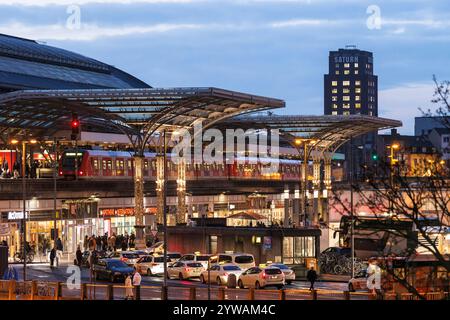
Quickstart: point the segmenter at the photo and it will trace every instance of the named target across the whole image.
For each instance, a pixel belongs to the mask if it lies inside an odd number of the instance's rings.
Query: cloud
[[[446,20],[426,19],[381,19],[382,25],[403,26],[418,26],[434,28],[446,28],[450,26],[450,20]]]
[[[318,19],[290,19],[292,20],[288,20],[276,22],[271,23],[270,26],[274,28],[298,27],[305,26],[331,26],[342,25],[354,22],[356,21],[348,20],[340,20]]]
[[[207,0],[0,0],[0,5],[21,6],[45,6],[58,5],[62,6],[75,5],[100,4],[137,4],[141,3],[148,4],[159,4],[190,3],[203,2]]]
[[[404,134],[414,134],[414,117],[422,116],[420,109],[427,110],[431,105],[431,99],[433,98],[434,88],[433,84],[429,83],[411,83],[379,91],[379,116],[403,121],[403,127],[398,130]]]
[[[6,25],[0,25],[0,33],[10,34],[21,37],[33,39],[52,40],[67,40],[92,41],[104,37],[113,37],[155,33],[160,33],[179,30],[198,29],[202,29],[206,25],[192,24],[159,24],[144,26],[127,26],[105,27],[100,27],[95,24],[82,24],[79,29],[70,29],[65,26],[60,24],[35,26],[26,25],[19,23],[14,23]]]

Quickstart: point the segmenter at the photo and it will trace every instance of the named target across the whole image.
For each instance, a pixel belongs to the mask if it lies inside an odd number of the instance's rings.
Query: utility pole
[[[168,294],[167,281],[167,274],[168,276],[167,267],[167,247],[168,245],[167,228],[167,177],[168,179],[167,172],[167,148],[166,135],[166,131],[164,128],[163,135],[163,158],[164,162],[163,166],[164,170],[163,189],[163,227],[164,235],[163,239],[164,243],[163,250],[164,250],[163,254],[164,258],[163,257],[164,267],[164,287],[163,289],[165,292],[164,296],[166,300],[168,299],[167,292]]]
[[[355,275],[355,258],[354,237],[354,209],[353,188],[354,170],[353,147],[354,149],[353,141],[353,137],[350,137],[350,161],[349,165],[350,177],[349,181],[350,183],[350,208],[351,226],[350,231],[351,229],[351,251],[352,267],[352,271],[351,273],[353,279]]]

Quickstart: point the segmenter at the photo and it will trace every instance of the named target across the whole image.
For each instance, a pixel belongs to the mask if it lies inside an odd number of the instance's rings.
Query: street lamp
[[[22,234],[23,240],[22,246],[23,254],[22,252],[23,260],[23,278],[26,282],[26,261],[27,257],[26,252],[26,179],[26,164],[25,166],[26,158],[26,144],[36,144],[37,140],[33,138],[28,141],[26,140],[21,140],[22,148],[22,199],[23,203],[22,230]],[[12,145],[18,145],[20,140],[15,139],[12,139],[11,142]]]
[[[306,228],[307,220],[307,190],[308,176],[307,171],[309,155],[311,149],[308,149],[308,145],[313,145],[317,143],[316,139],[306,138],[295,138],[294,143],[300,155],[300,148],[303,147],[304,158],[303,161],[303,172],[304,176],[302,177],[300,174],[300,185],[303,185],[302,192],[303,201],[302,202],[302,211],[304,215],[304,225]]]
[[[392,187],[393,185],[393,168],[398,161],[398,159],[395,159],[394,156],[394,150],[396,150],[400,148],[399,144],[395,143],[391,144],[393,145],[387,145],[387,148],[390,149],[390,157],[389,155],[390,161],[390,181]]]

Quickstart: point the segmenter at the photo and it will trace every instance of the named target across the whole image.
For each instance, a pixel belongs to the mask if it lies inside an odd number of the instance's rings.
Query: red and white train
[[[133,156],[130,152],[122,151],[86,150],[66,150],[61,157],[59,175],[66,178],[75,177],[76,166],[78,170],[78,178],[122,179],[127,178],[132,179],[134,172],[134,161]],[[263,168],[263,163],[252,161],[254,158],[237,159],[233,164],[186,164],[186,170],[185,174],[187,180],[208,179],[231,179],[235,178],[244,179],[292,180],[298,181],[300,174],[300,164],[299,160],[279,159],[279,165],[278,172],[268,174]],[[157,174],[156,161],[156,153],[144,153],[143,177],[148,180],[154,180]],[[169,156],[167,162],[168,175],[169,179],[177,179],[177,165],[171,161]]]

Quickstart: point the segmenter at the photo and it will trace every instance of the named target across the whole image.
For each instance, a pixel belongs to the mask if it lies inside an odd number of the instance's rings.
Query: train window
[[[153,171],[156,171],[156,161],[151,161],[151,166]]]
[[[106,160],[102,160],[102,169],[105,170],[106,170],[107,167]]]
[[[144,160],[144,170],[148,170],[148,161],[146,160]]]
[[[94,170],[97,171],[98,171],[99,168],[98,159],[92,159],[92,165]]]
[[[127,166],[128,170],[131,170],[132,168],[132,161],[130,160],[127,161]]]
[[[112,160],[107,160],[107,166],[108,170],[112,170]]]

